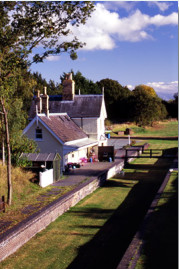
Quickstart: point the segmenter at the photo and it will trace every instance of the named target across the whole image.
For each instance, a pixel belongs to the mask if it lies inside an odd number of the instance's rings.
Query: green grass
[[[55,187],[49,186],[45,188],[41,188],[40,186],[36,184],[31,182],[36,176],[36,174],[29,171],[26,171],[18,167],[12,167],[12,185],[13,189],[12,198],[12,202],[11,206],[6,205],[6,213],[0,213],[0,222],[12,222],[7,226],[0,230],[0,234],[26,218],[30,215],[34,213],[39,210],[47,204],[51,202],[64,194],[72,189],[72,187],[59,187],[59,194],[50,195],[43,201],[38,201],[37,199],[40,195],[44,195],[51,191]],[[0,165],[0,195],[5,195],[7,198],[7,185],[6,170],[6,166]],[[32,210],[29,211],[29,213],[23,213],[22,210],[29,205],[31,206]]]
[[[168,121],[156,122],[153,127],[141,127],[137,126],[134,124],[117,124],[112,127],[114,127],[112,131],[114,132],[123,131],[127,128],[131,128],[134,133],[133,132],[133,136],[162,136],[171,137],[178,136],[178,121],[174,120],[170,121]]]
[[[39,268],[39,263],[41,268],[66,269],[87,269],[91,268],[116,269],[117,265],[131,241],[143,218],[171,163],[172,159],[137,159],[125,169],[125,174],[123,177],[119,174],[115,178],[108,180],[105,186],[96,190],[94,193],[88,196],[70,210],[64,214],[51,224],[45,230],[38,234],[14,254],[0,264],[0,268],[7,269],[14,268],[12,269],[21,268],[27,269],[34,268]],[[177,141],[169,141],[164,143],[160,140],[153,141],[151,147],[169,149],[177,146]],[[156,233],[161,228],[157,227]]]
[[[178,173],[174,171],[172,173],[168,183],[162,195],[157,208],[153,215],[147,230],[145,233],[145,242],[146,242],[142,251],[142,255],[139,259],[135,268],[138,269],[150,269],[148,268],[156,269],[160,268],[165,269],[171,268],[176,269],[178,268],[178,242],[177,238],[178,230],[178,209],[177,192],[178,188],[177,183]]]
[[[118,207],[125,199],[128,194],[131,190],[135,183],[129,180],[125,181],[125,180],[114,179],[109,181],[105,188],[99,189],[79,203],[67,213],[60,217],[45,230],[37,235],[18,251],[5,261],[0,264],[0,268],[14,268],[12,269],[21,268],[39,268],[39,263],[41,268],[66,268],[75,258],[78,254],[78,252],[83,245],[87,244],[100,230]],[[120,191],[120,196],[119,193],[119,187],[121,184]]]

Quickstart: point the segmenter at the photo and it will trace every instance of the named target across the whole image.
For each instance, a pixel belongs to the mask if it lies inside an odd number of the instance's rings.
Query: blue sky
[[[47,81],[51,79],[56,82],[60,82],[60,76],[64,72],[68,73],[72,68],[75,72],[79,71],[87,78],[95,82],[105,78],[117,80],[120,84],[124,86],[128,85],[131,90],[137,85],[144,84],[152,86],[160,97],[167,99],[172,98],[174,93],[178,91],[178,1],[164,1],[160,2],[152,1],[104,1],[99,2],[95,2],[96,9],[85,25],[78,28],[72,28],[74,33],[81,41],[86,42],[86,46],[82,49],[78,50],[78,59],[74,61],[70,59],[69,55],[65,54],[58,56],[51,56],[41,64],[33,64],[30,70],[40,72]]]

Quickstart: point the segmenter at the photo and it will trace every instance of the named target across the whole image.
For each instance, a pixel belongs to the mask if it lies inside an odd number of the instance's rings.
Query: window
[[[36,139],[38,140],[42,140],[42,129],[38,128],[36,128]]]

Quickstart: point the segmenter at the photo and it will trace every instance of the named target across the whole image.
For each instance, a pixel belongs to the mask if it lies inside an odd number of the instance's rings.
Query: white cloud
[[[121,18],[117,12],[113,12],[108,10],[104,4],[98,3],[96,5],[96,9],[86,23],[86,24],[79,27],[71,27],[71,31],[73,31],[73,34],[79,38],[79,40],[86,43],[86,46],[82,49],[87,50],[101,49],[108,50],[113,49],[116,45],[116,41],[123,41],[136,42],[147,39],[152,39],[152,36],[148,32],[148,27],[155,26],[160,27],[166,25],[178,25],[178,14],[175,12],[167,16],[160,15],[156,15],[152,17],[146,14],[144,14],[138,9],[127,17],[123,17]]]
[[[166,100],[173,99],[173,95],[177,92],[178,92],[178,81],[173,81],[171,82],[152,82],[144,83],[144,84],[149,86],[153,88],[155,88],[154,89],[159,97]],[[132,85],[127,85],[127,87],[131,90],[132,90],[136,87]]]
[[[157,26],[162,26],[171,24],[176,25],[178,22],[178,14],[175,12],[173,12],[173,13],[167,16],[157,15],[153,17],[150,20],[152,25],[153,24]]]
[[[171,5],[172,4],[168,2],[154,1],[149,1],[148,4],[150,6],[156,6],[161,10],[159,11],[163,11],[163,12],[167,10]]]
[[[45,59],[48,61],[58,61],[60,58],[60,56],[50,55]]]
[[[132,91],[134,88],[134,86],[132,85],[127,85],[128,89]]]
[[[130,11],[134,8],[137,3],[134,1],[107,1],[102,4],[108,9],[116,11],[122,8],[123,9],[127,10],[125,11]]]

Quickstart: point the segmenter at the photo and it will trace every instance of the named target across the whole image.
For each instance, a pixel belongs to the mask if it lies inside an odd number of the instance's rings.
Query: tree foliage
[[[43,92],[43,88],[46,87],[47,87],[48,91],[48,94],[51,95],[57,95],[62,94],[62,85],[59,83],[55,83],[52,79],[51,81],[50,79],[48,83],[47,80],[43,78],[41,74],[37,72],[34,72],[33,75],[33,77],[36,82],[36,84],[33,90],[34,94],[35,93],[38,91],[36,90],[40,90],[41,94]]]
[[[84,45],[75,36],[65,41],[65,37],[70,37],[72,26],[78,26],[85,23],[90,14],[93,10],[94,6],[92,2],[78,1],[1,1],[0,4],[0,100],[4,117],[5,128],[7,148],[7,164],[8,198],[8,204],[11,204],[12,196],[11,171],[11,156],[9,130],[8,119],[8,109],[10,97],[12,97],[17,89],[18,73],[20,68],[26,70],[33,62],[36,63],[41,62],[50,55],[56,55],[67,51],[72,59],[77,59],[76,50]],[[36,49],[38,45],[42,48],[40,54]]]
[[[157,97],[157,95],[154,89],[151,87],[147,85],[142,84],[137,86],[136,86],[134,90],[133,91],[134,94],[140,94],[145,93],[150,96],[153,97]]]
[[[163,100],[163,104],[165,105],[168,115],[169,118],[177,118],[178,120],[178,93],[175,93],[173,97],[174,97],[174,99],[167,101]]]
[[[163,104],[161,99],[152,95],[148,94],[149,93],[142,90],[137,90],[139,91],[133,91],[133,95],[131,96],[130,103],[130,118],[136,122],[136,124],[143,126],[152,125],[154,121],[161,120],[165,118],[166,118],[167,114],[166,108]]]
[[[128,119],[128,105],[127,101],[131,93],[131,91],[126,87],[124,87],[117,81],[110,79],[106,78],[96,83],[99,87],[100,88],[104,87],[104,95],[107,111],[108,116],[111,120],[120,121],[124,121]]]
[[[79,90],[81,94],[100,94],[102,91],[97,84],[98,83],[93,82],[93,81],[88,79],[84,77],[80,71],[77,71],[76,73],[72,70],[68,73],[72,73],[73,79],[75,82],[76,95],[77,94],[79,93]],[[66,73],[63,73],[60,77],[61,83],[62,83],[65,78]]]

